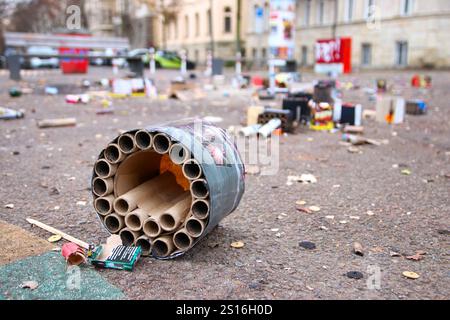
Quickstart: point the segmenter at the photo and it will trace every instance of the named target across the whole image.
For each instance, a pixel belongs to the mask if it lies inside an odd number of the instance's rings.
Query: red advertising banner
[[[317,40],[316,45],[316,66],[315,68],[316,72],[321,73],[335,72],[340,73],[351,73],[351,45],[352,41],[351,38],[338,38],[334,39],[329,39]]]

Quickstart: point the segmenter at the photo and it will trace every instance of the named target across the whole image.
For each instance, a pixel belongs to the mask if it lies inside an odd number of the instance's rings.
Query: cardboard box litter
[[[140,257],[142,252],[141,247],[127,246],[122,245],[122,241],[118,235],[112,235],[107,239],[107,243],[99,246],[94,250],[89,258],[90,263],[96,267],[105,268],[123,270],[132,271],[136,263]]]

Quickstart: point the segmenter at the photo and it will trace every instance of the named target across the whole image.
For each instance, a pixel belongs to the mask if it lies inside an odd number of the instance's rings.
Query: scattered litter
[[[330,229],[324,226],[320,226],[319,229],[322,230],[327,231]]]
[[[88,201],[77,201],[76,205],[81,206],[86,206],[87,202]]]
[[[372,216],[376,214],[372,211],[370,209],[369,212],[368,210],[366,214],[369,216]]]
[[[416,254],[409,256],[405,256],[406,259],[415,261],[419,261],[423,259],[426,254],[426,252],[422,251],[417,251]]]
[[[299,207],[295,209],[298,210],[298,211],[310,214],[313,212],[308,208],[303,207]]]
[[[13,209],[14,208],[14,204],[6,204],[4,207],[8,209]]]
[[[52,95],[57,95],[59,91],[58,88],[54,87],[51,87],[47,86],[46,88],[45,86],[44,92],[45,90],[45,94]]]
[[[450,234],[450,230],[445,229],[441,229],[437,231],[439,233],[437,234],[445,235],[449,236]]]
[[[390,251],[390,253],[389,253],[391,257],[400,257],[403,256],[399,253],[394,251]]]
[[[332,220],[336,217],[333,215],[328,215],[324,217],[327,219],[328,219]]]
[[[349,222],[345,220],[342,220],[338,222],[341,224],[346,224]]]
[[[409,279],[413,279],[414,280],[419,278],[420,276],[420,275],[414,272],[410,271],[405,271],[401,274],[404,274],[402,275]]]
[[[346,150],[350,153],[359,153],[362,151],[358,148],[353,146],[351,146]]]
[[[406,175],[411,175],[412,172],[408,169],[403,169],[401,172],[401,174]]]
[[[106,243],[99,246],[92,250],[89,256],[89,260],[91,264],[97,267],[113,269],[132,271],[140,257],[142,252],[141,246],[126,246],[122,244],[121,236],[117,235],[112,235],[107,239]]]
[[[48,240],[48,242],[52,243],[60,241],[62,239],[61,235],[56,235],[58,234],[50,236],[47,240]]]
[[[69,242],[70,243],[65,243],[62,247],[61,251],[62,255],[66,260],[67,264],[73,266],[71,265],[77,266],[86,263],[87,259],[86,251],[81,247],[75,243]]]
[[[306,201],[302,200],[300,200],[295,203],[298,205],[305,205],[306,203]]]
[[[75,126],[77,122],[75,118],[62,118],[60,119],[46,119],[38,121],[37,124],[39,128],[45,128],[58,127],[71,126]]]
[[[235,241],[237,242],[232,242],[231,245],[231,247],[236,248],[243,248],[244,246],[244,242],[240,241]]]
[[[357,271],[349,271],[351,272],[347,272],[346,275],[348,278],[355,279],[361,279],[363,278],[363,274],[361,272]]]
[[[361,218],[358,216],[349,216],[349,218],[354,220],[358,220]]]
[[[363,246],[358,242],[355,242],[353,245],[353,251],[356,255],[363,256],[364,256]]]
[[[305,184],[313,183],[317,183],[317,180],[315,176],[311,174],[303,174],[300,176],[289,176],[287,177],[287,181],[286,183],[288,186],[293,185],[293,182],[299,182]]]
[[[12,87],[14,88],[9,89],[9,93],[10,97],[20,97],[22,95],[22,91],[18,88],[16,87]]]
[[[308,250],[312,250],[316,249],[316,245],[312,242],[308,241],[301,241],[299,244],[299,246],[303,248]]]
[[[7,120],[24,118],[24,112],[18,111],[12,109],[1,107],[0,108],[0,119],[3,120]]]
[[[38,282],[34,281],[26,281],[21,284],[21,288],[24,288],[32,290],[36,289],[39,285]]]
[[[322,209],[320,207],[316,206],[309,206],[311,207],[307,208],[313,212],[318,212]]]

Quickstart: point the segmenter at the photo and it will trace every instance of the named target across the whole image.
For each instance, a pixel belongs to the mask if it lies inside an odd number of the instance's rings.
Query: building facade
[[[296,37],[296,61],[303,66],[312,66],[315,61],[315,44],[317,40],[338,37],[352,37],[352,64],[354,68],[428,67],[450,67],[450,43],[448,33],[450,29],[450,1],[446,0],[298,0],[296,7],[297,14]],[[261,0],[250,0],[246,2],[248,9],[248,26],[245,39],[247,59],[255,61],[266,59],[268,54],[269,14],[269,1]]]
[[[93,35],[100,36],[112,36],[129,37],[131,48],[147,48],[151,46],[155,46],[158,41],[155,37],[157,33],[156,31],[158,20],[158,15],[156,11],[156,0],[98,0],[94,1],[85,1],[85,8],[86,14],[88,21],[89,29]]]
[[[160,41],[158,47],[169,50],[179,51],[183,49],[187,51],[188,58],[199,63],[204,63],[213,42],[214,55],[226,60],[234,58],[236,53],[238,39],[237,35],[238,31],[238,4],[241,3],[240,8],[241,23],[240,24],[240,43],[243,51],[245,48],[244,38],[247,30],[247,11],[246,0],[239,1],[235,0],[182,0],[176,1],[172,0],[161,1],[168,9],[173,3],[172,14],[165,14],[163,19],[160,22],[159,35],[157,36]],[[162,12],[162,8],[158,11]]]

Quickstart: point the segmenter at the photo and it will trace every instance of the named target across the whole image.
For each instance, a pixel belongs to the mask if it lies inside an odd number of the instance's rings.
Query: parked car
[[[157,68],[176,69],[180,69],[182,60],[180,56],[176,52],[164,50],[158,50],[155,54],[155,63]],[[129,57],[141,56],[143,61],[146,66],[148,66],[150,61],[150,57],[149,50],[144,48],[136,49],[130,51]],[[187,59],[187,69],[190,70],[195,69],[195,63]]]
[[[42,68],[59,68],[59,59],[55,57],[49,57],[46,55],[57,55],[58,51],[50,47],[38,46],[34,46],[27,48],[26,53],[34,56],[24,59],[23,64],[24,68],[29,68],[33,69]]]

